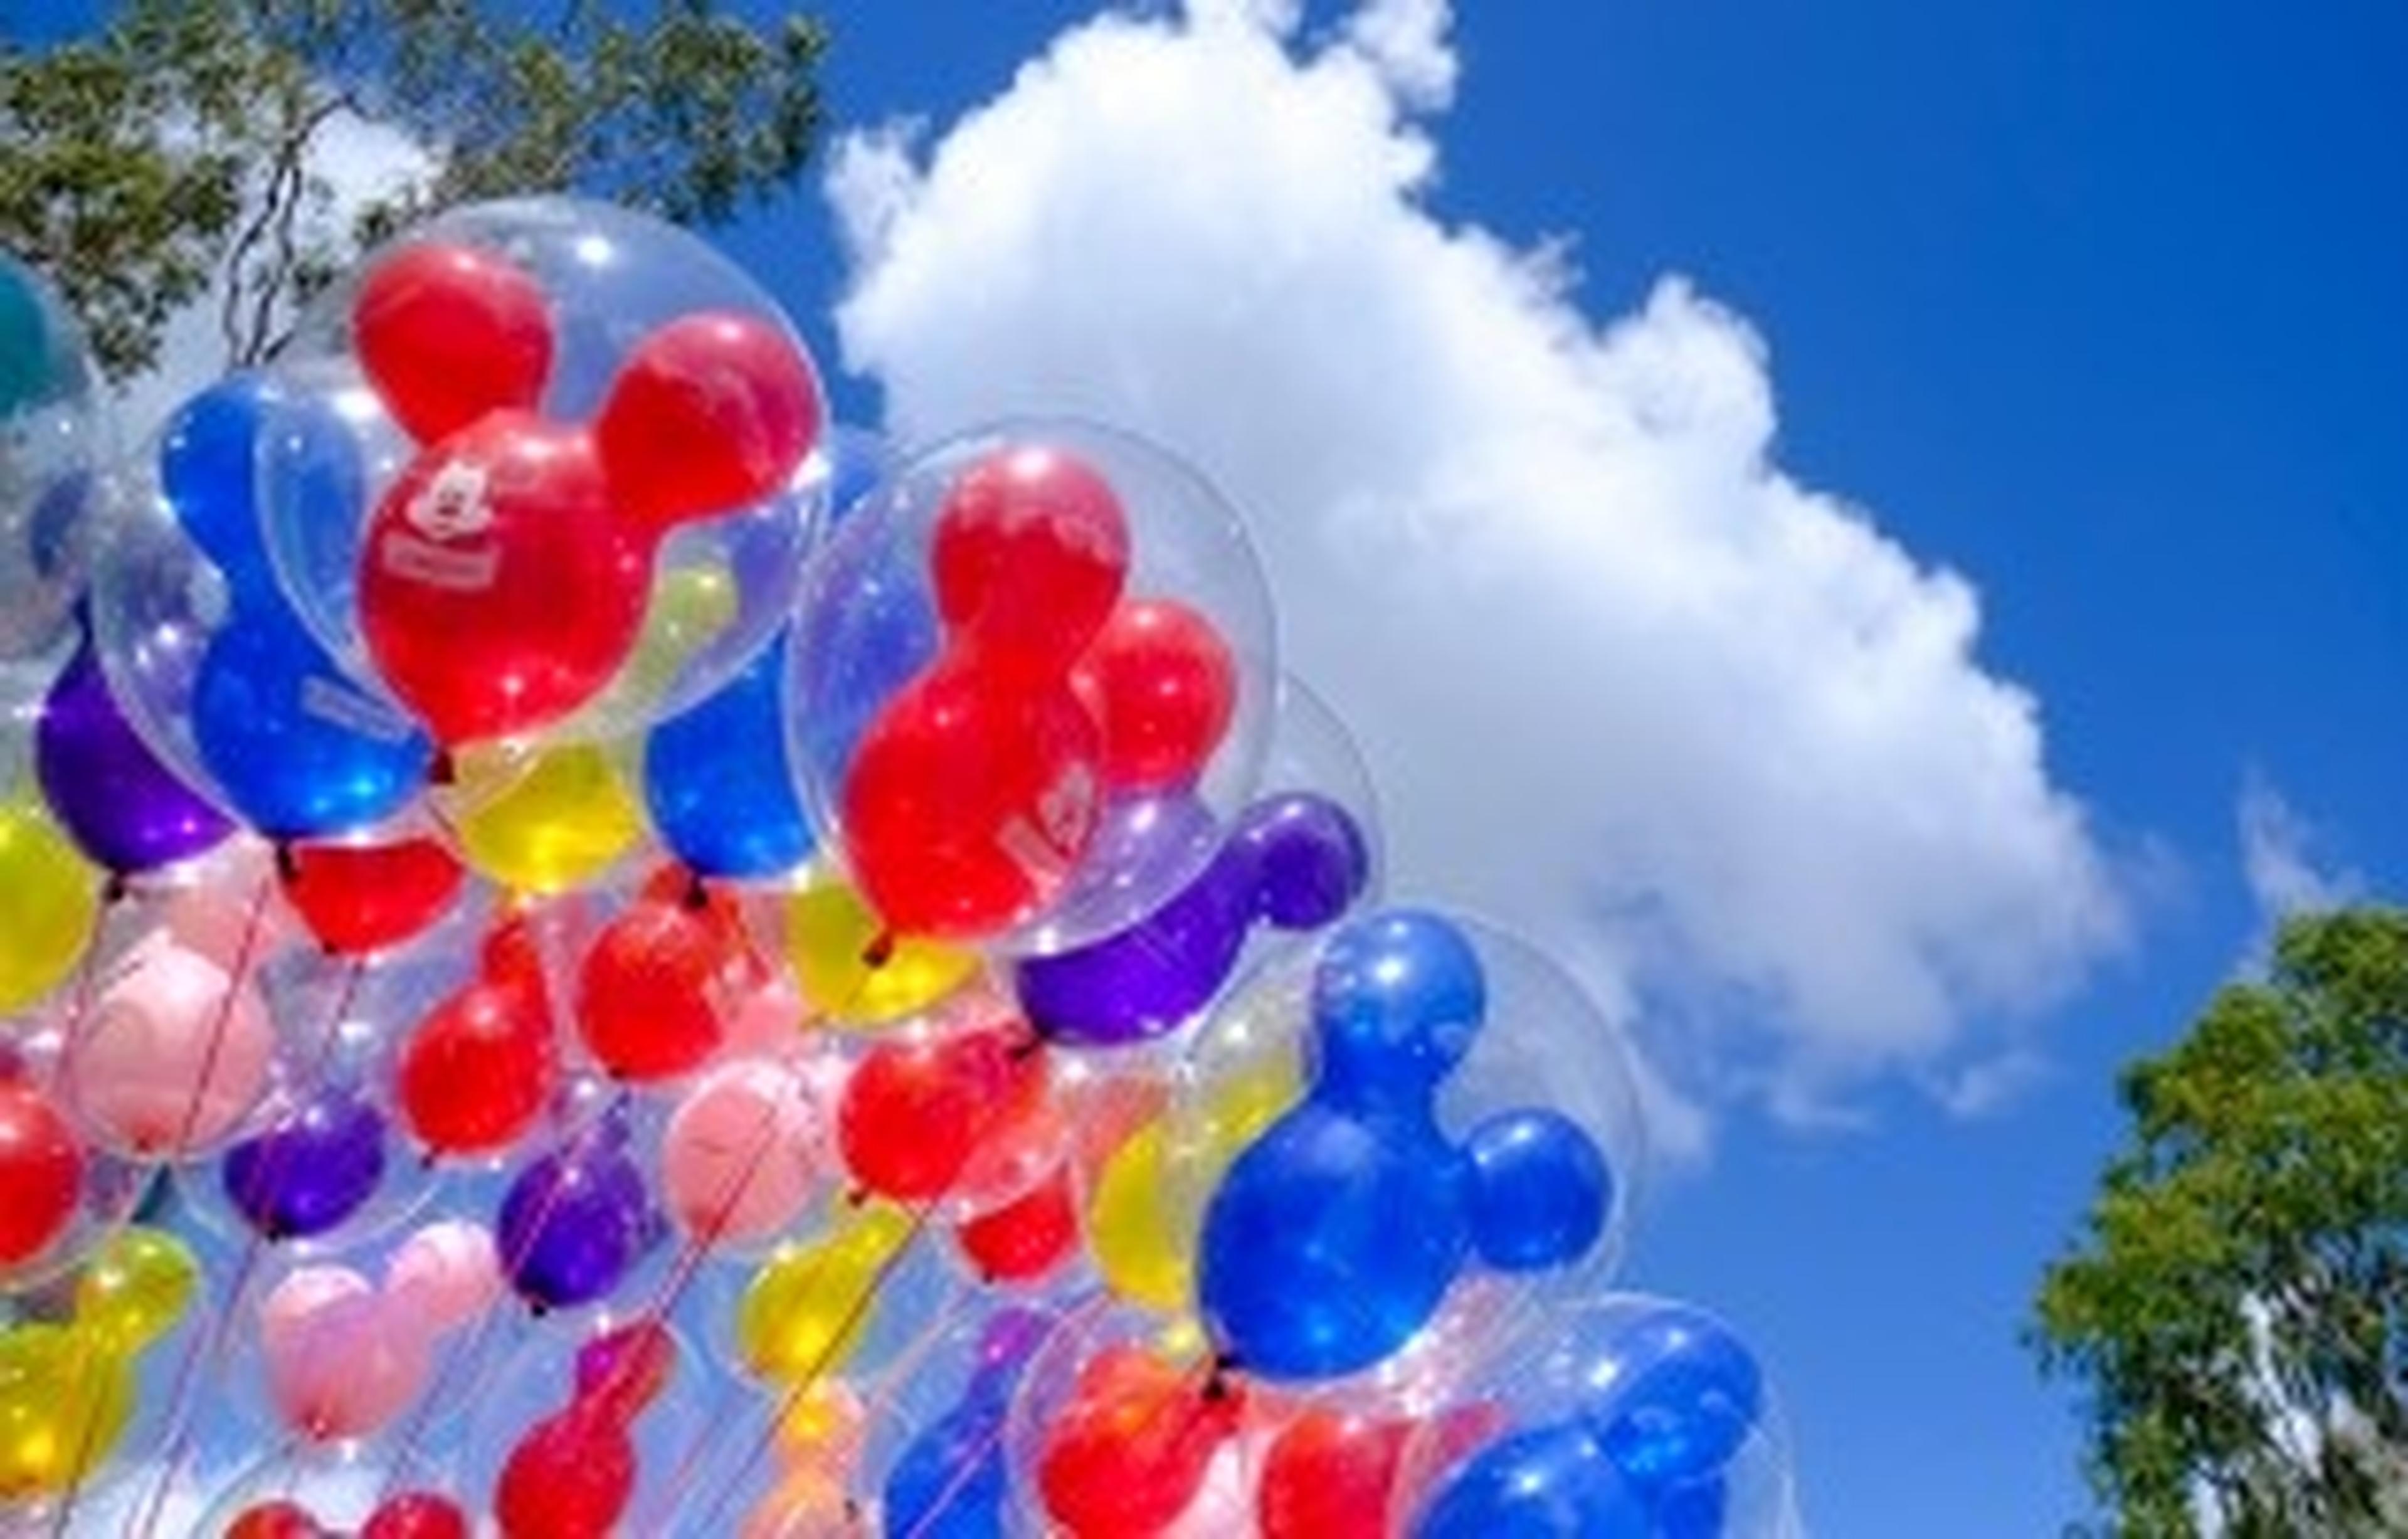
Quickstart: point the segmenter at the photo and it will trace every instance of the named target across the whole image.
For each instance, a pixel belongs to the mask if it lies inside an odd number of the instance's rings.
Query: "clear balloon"
[[[1275,651],[1266,589],[1234,513],[1198,476],[1157,447],[1077,423],[1022,423],[965,437],[913,458],[850,516],[812,568],[795,628],[789,729],[808,809],[881,919],[896,931],[1052,953],[1125,927],[1192,878],[1213,853],[1212,819],[1233,813],[1255,783],[1271,714]],[[1144,823],[1151,839],[1107,838],[1122,805],[1171,795],[1196,798],[1212,817]]]
[[[179,1161],[211,1152],[238,1130],[266,1093],[276,1045],[274,1030],[253,978],[179,942],[172,932],[162,928],[139,942],[65,1043],[59,1084],[68,1105],[103,1145],[134,1159]]]
[[[712,696],[760,653],[783,619],[829,487],[817,374],[784,316],[755,283],[693,235],[609,205],[544,196],[452,209],[371,257],[306,317],[280,374],[297,395],[335,404],[369,471],[366,504],[351,518],[326,518],[306,488],[325,456],[293,434],[273,429],[263,464],[264,523],[272,554],[309,631],[339,659],[374,669],[446,745],[533,734],[576,741],[624,737]]]

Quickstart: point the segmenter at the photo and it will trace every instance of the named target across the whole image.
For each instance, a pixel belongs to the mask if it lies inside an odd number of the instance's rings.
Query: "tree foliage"
[[[2044,1275],[2031,1337],[2045,1368],[2086,1387],[2091,1480],[2123,1532],[2150,1535],[2196,1532],[2208,1513],[2231,1535],[2357,1535],[2408,1532],[2408,911],[2365,908],[2295,919],[2281,930],[2268,977],[2226,987],[2181,1043],[2126,1071],[2120,1092],[2133,1122],[2131,1145],[2110,1162],[2080,1243]]]
[[[121,379],[155,362],[165,319],[223,279],[221,324],[230,363],[253,363],[273,350],[296,301],[330,280],[351,249],[444,206],[503,194],[574,190],[624,202],[683,223],[716,224],[794,180],[809,159],[822,118],[817,74],[826,37],[817,22],[798,17],[758,29],[702,0],[662,0],[648,21],[619,20],[595,0],[508,10],[469,0],[125,0],[99,34],[36,51],[0,37],[0,243],[50,272],[86,324],[105,370]],[[380,194],[348,224],[328,218],[334,197],[316,159],[345,116],[398,129],[429,151],[429,169]]]

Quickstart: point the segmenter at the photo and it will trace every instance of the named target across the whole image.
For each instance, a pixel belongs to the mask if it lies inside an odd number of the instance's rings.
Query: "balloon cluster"
[[[1164,449],[1090,423],[1019,420],[908,453],[828,423],[814,368],[788,321],[749,279],[689,236],[622,210],[543,198],[460,209],[365,258],[272,368],[210,384],[144,446],[105,453],[71,327],[36,280],[0,263],[0,1521],[266,1539],[593,1539],[617,1532],[773,1535],[1778,1535],[1789,1524],[1784,1443],[1756,1360],[1727,1326],[1688,1305],[1611,1291],[1646,1151],[1621,1040],[1575,983],[1514,938],[1440,909],[1383,905],[1376,799],[1343,730],[1280,665],[1268,590],[1236,511]]]

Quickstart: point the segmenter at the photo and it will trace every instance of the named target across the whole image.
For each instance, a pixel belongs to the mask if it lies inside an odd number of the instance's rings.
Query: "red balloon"
[[[844,784],[841,814],[853,872],[868,903],[897,931],[959,939],[979,939],[1033,916],[1060,893],[1094,836],[1100,809],[1099,735],[1093,718],[1066,685],[1030,683],[959,662],[941,662],[906,686],[882,708],[861,741]]]
[[[471,1539],[472,1528],[466,1513],[450,1498],[432,1492],[417,1491],[398,1494],[382,1502],[360,1532],[359,1539]]]
[[[248,1506],[235,1517],[225,1532],[224,1539],[331,1539],[329,1534],[301,1504],[286,1500],[275,1500]]]
[[[500,255],[474,247],[430,240],[405,247],[375,265],[352,307],[354,345],[367,375],[394,417],[421,444],[432,444],[501,409],[533,409],[539,400],[551,366],[554,341],[546,296],[533,277]]]
[[[500,1477],[494,1498],[494,1516],[506,1539],[594,1539],[612,1532],[629,1503],[637,1475],[637,1455],[624,1424],[596,1408],[580,1404],[535,1425],[512,1448]]]
[[[541,987],[523,978],[495,978],[482,977],[443,1001],[418,1028],[402,1051],[399,1079],[399,1105],[413,1133],[429,1150],[444,1154],[479,1154],[508,1148],[532,1127],[552,1099],[559,1072],[550,1012]]]
[[[421,838],[381,846],[318,844],[295,848],[281,873],[284,894],[324,951],[340,956],[362,956],[384,950],[418,936],[448,912],[464,885],[465,870],[456,857],[437,840]]]
[[[1228,729],[1237,698],[1237,672],[1229,646],[1211,621],[1192,608],[1171,598],[1125,600],[1078,665],[1077,684],[1102,730],[1102,774],[1115,789],[1156,790],[1186,785],[1198,777]]]
[[[1101,475],[1081,459],[1055,448],[1027,446],[1002,450],[967,469],[950,491],[934,530],[930,560],[939,611],[956,644],[975,649],[993,667],[1049,674],[1065,673],[1103,626],[1121,592],[1129,561],[1129,533],[1119,497]]]
[[[949,1194],[981,1147],[1027,1115],[1046,1093],[1046,1062],[1025,1023],[1006,1020],[931,1038],[882,1042],[867,1054],[847,1082],[838,1110],[839,1149],[853,1177],[867,1189],[900,1201],[929,1201]]]
[[[657,529],[759,503],[789,483],[818,438],[823,414],[817,385],[798,348],[780,327],[761,318],[734,312],[704,312],[681,318],[646,337],[621,367],[595,425],[598,449],[621,513]]]
[[[1167,1530],[1193,1503],[1218,1449],[1235,1432],[1243,1413],[1243,1393],[1232,1383],[1211,1381],[1197,1370],[1180,1371],[1139,1346],[1110,1346],[1082,1367],[1070,1401],[1050,1427],[1039,1458],[1039,1482],[1047,1512],[1076,1539],[1147,1539]]]
[[[85,1172],[84,1153],[69,1124],[36,1087],[19,1080],[0,1080],[0,1266],[13,1266],[40,1255],[66,1230],[79,1208]]]
[[[986,1281],[1019,1282],[1040,1278],[1069,1258],[1079,1235],[1074,1195],[1067,1165],[1016,1201],[960,1224],[954,1235],[961,1250]]]
[[[652,540],[642,531],[614,516],[600,466],[588,435],[514,410],[491,415],[420,455],[381,501],[369,525],[363,551],[359,600],[363,631],[379,672],[442,743],[452,744],[526,731],[565,716],[597,694],[618,671],[639,635],[648,599]]]
[[[1307,1411],[1273,1440],[1263,1472],[1258,1497],[1260,1530],[1264,1539],[1381,1539],[1392,1531],[1388,1521],[1398,1469],[1414,1423],[1318,1409]]]
[[[577,1017],[582,1040],[602,1066],[617,1078],[640,1083],[671,1078],[699,1067],[715,1053],[740,1001],[734,996],[741,985],[726,931],[707,914],[678,902],[642,900],[631,905],[604,928],[581,966]]]

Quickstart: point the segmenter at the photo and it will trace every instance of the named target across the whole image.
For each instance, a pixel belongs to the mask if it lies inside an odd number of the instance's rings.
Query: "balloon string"
[[[391,1466],[380,1486],[380,1502],[391,1497],[429,1428],[435,1409],[452,1393],[453,1374],[479,1360],[507,1311],[497,1304],[482,1313],[466,1344],[449,1353],[409,1412]],[[553,1213],[566,1197],[566,1183],[555,1181],[536,1211],[521,1245],[500,1259],[504,1283],[517,1271],[547,1227]],[[622,1088],[608,1106],[579,1129],[565,1147],[561,1158],[569,1163],[580,1159],[589,1143],[630,1102],[629,1093]]]
[[[194,1442],[185,1404],[194,1369],[205,1357],[213,1368],[222,1361],[231,1344],[233,1325],[245,1302],[265,1237],[257,1226],[251,1226],[239,1257],[227,1307],[220,1313],[206,1336],[195,1334],[182,1354],[173,1381],[168,1425],[176,1429],[174,1444],[164,1461],[138,1531],[142,1539],[152,1539],[170,1493]],[[313,1091],[320,1084],[340,1041],[342,1026],[355,1002],[367,967],[365,957],[350,959],[333,1008],[315,1042],[299,1079],[302,1086]],[[272,1144],[250,1189],[254,1192],[275,1192],[292,1149],[282,1142]]]
[[[716,1532],[716,1521],[723,1509],[774,1442],[781,1427],[815,1386],[844,1343],[854,1333],[881,1291],[907,1259],[928,1226],[936,1205],[932,1202],[914,1210],[901,1240],[881,1262],[849,1306],[824,1345],[776,1403],[772,1417],[750,1444],[739,1464],[731,1472],[704,1513],[698,1532]],[[697,1471],[708,1438],[693,1442],[672,1482],[665,1510],[675,1512]]]

